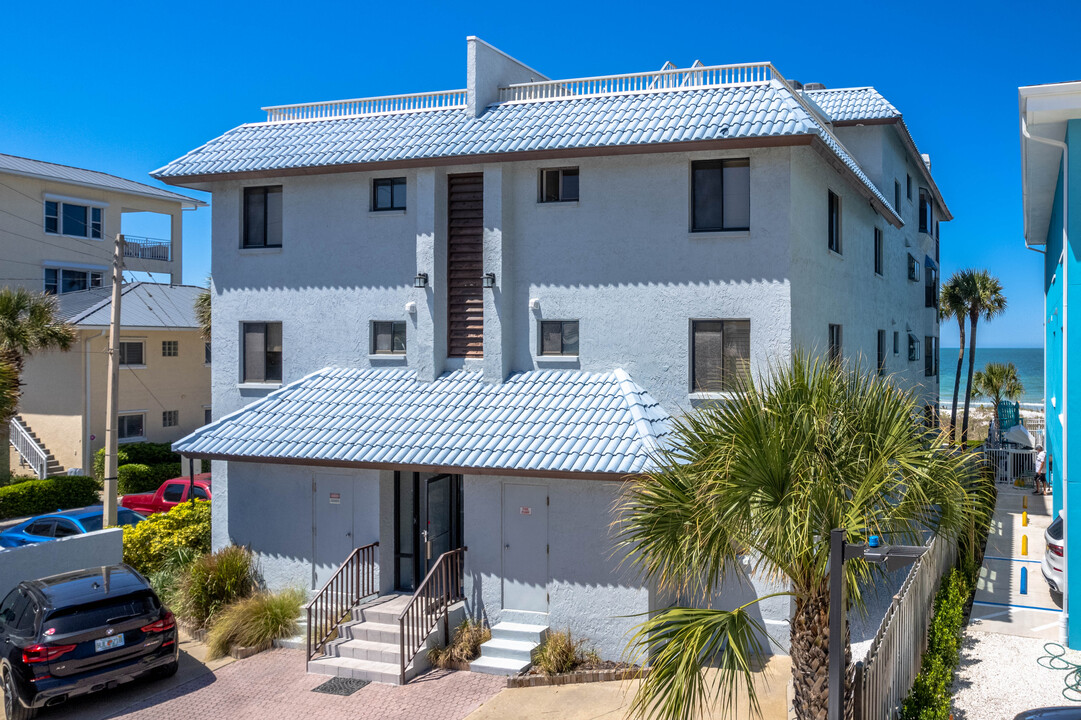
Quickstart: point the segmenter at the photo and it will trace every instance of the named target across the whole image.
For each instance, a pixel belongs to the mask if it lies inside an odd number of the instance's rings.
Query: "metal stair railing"
[[[317,653],[321,653],[343,619],[362,598],[377,594],[375,575],[375,550],[380,543],[376,542],[355,549],[324,586],[307,605],[307,661],[313,660]]]
[[[9,425],[10,441],[23,459],[35,472],[39,480],[47,478],[48,455],[32,436],[28,428],[17,418],[12,418]]]
[[[449,606],[464,599],[464,586],[463,571],[466,546],[443,553],[429,571],[403,611],[399,614],[400,646],[400,684],[406,684],[406,668],[423,646],[428,636],[441,620],[443,624],[444,634],[449,645]]]

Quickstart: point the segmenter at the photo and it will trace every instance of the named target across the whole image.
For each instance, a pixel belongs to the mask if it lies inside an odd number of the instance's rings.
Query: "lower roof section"
[[[629,475],[648,469],[652,452],[664,441],[671,417],[620,368],[608,373],[573,371],[531,371],[518,373],[499,384],[487,383],[479,370],[454,370],[431,382],[423,382],[409,369],[359,369],[323,368],[173,443],[174,450],[186,456],[261,462],[412,469],[456,469],[464,472]]]

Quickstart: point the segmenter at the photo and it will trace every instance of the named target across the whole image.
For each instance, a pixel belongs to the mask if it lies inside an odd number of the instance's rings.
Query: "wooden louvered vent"
[[[448,356],[453,358],[470,357],[483,357],[483,294],[482,285],[483,263],[483,173],[448,175]]]

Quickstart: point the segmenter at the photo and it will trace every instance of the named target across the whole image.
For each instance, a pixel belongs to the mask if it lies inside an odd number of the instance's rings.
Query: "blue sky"
[[[1081,3],[985,3],[968,7],[946,3],[678,3],[364,3],[266,2],[256,3],[187,2],[183,4],[54,2],[44,6],[18,2],[5,9],[4,60],[0,65],[0,152],[96,169],[151,183],[146,173],[240,123],[263,120],[264,105],[459,88],[465,85],[465,37],[474,34],[554,78],[655,70],[668,60],[683,68],[699,58],[706,64],[772,61],[787,77],[834,87],[875,85],[902,113],[921,151],[931,154],[934,175],[956,219],[942,228],[943,276],[965,266],[987,267],[1001,278],[1010,306],[1003,318],[979,326],[981,346],[1041,346],[1042,297],[1040,255],[1024,249],[1021,231],[1017,86],[1081,79],[1081,52],[1060,38],[1059,28],[1081,26]],[[209,209],[185,215],[184,275],[187,282],[201,282],[209,272]],[[135,222],[125,232],[161,235],[160,226]],[[956,324],[943,325],[942,347],[956,346]]]

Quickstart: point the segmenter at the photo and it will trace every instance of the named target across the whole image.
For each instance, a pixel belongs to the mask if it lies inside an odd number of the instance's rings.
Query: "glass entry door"
[[[396,589],[403,591],[413,591],[442,554],[462,546],[462,479],[460,475],[397,472],[395,476],[396,513],[395,518]]]

